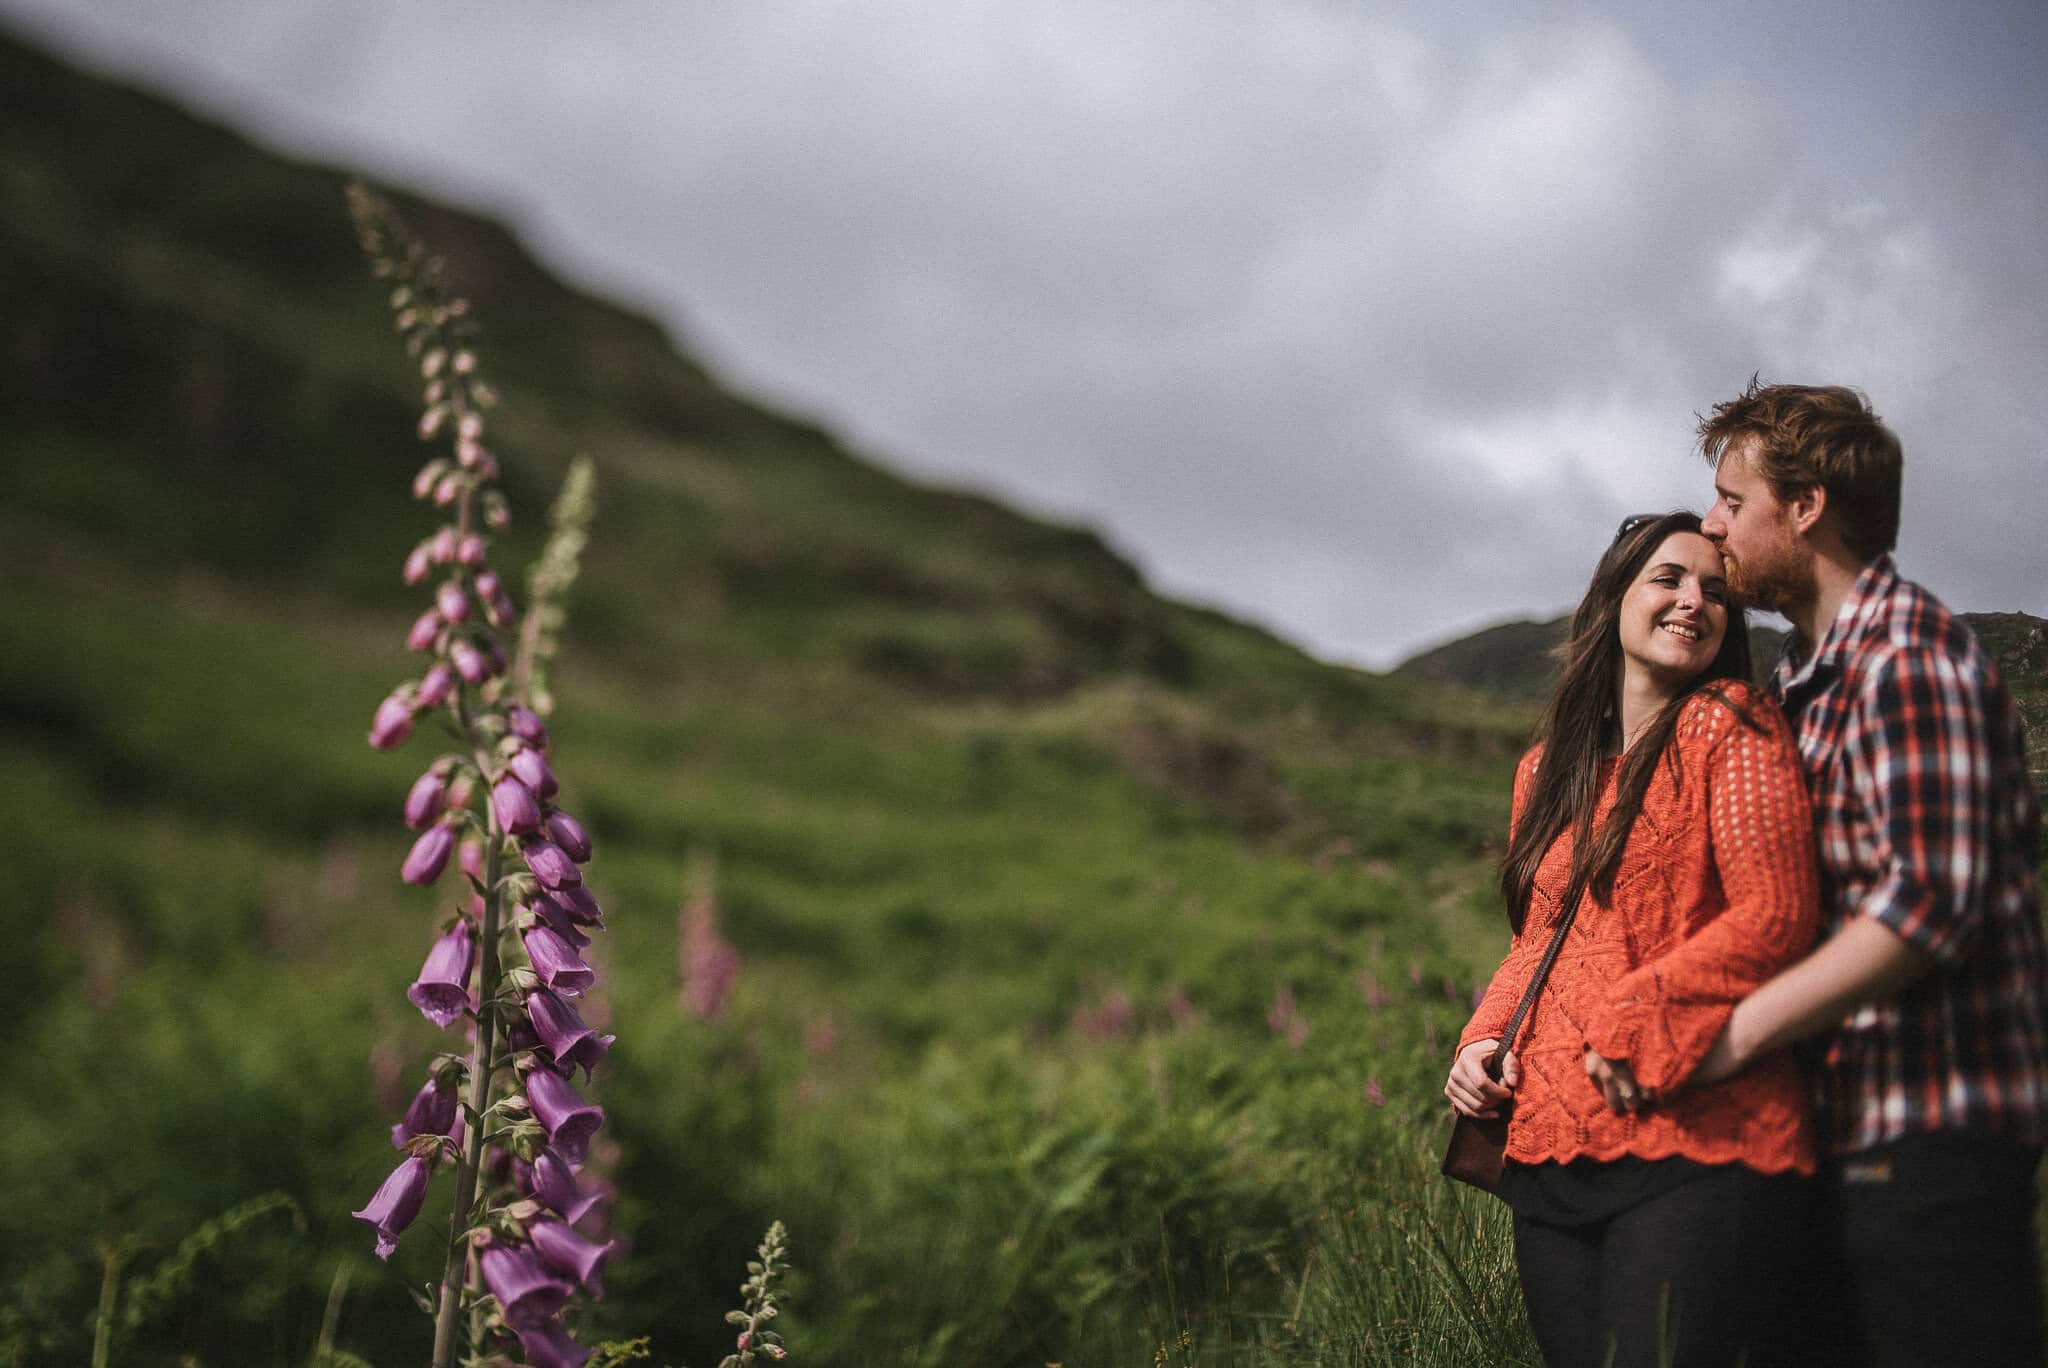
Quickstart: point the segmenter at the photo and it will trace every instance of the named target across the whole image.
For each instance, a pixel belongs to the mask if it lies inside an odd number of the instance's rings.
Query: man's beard
[[[1729,555],[1724,544],[1723,551],[1729,591],[1747,607],[1791,616],[1794,609],[1813,598],[1811,570],[1786,546],[1771,547],[1754,560],[1744,560]]]

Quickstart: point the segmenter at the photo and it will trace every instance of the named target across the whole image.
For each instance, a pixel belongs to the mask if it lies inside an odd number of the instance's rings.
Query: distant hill
[[[1393,673],[1436,684],[1462,687],[1516,703],[1533,703],[1543,699],[1555,675],[1554,650],[1562,643],[1569,623],[1569,614],[1541,622],[1523,620],[1500,624],[1422,652],[1398,665]],[[1961,615],[1999,665],[2026,727],[2037,776],[2048,772],[2048,621],[2023,612],[1967,613]],[[1769,671],[1787,633],[1782,630],[1754,623],[1750,629],[1752,653],[1760,677]]]
[[[1419,653],[1395,667],[1394,674],[1437,684],[1460,687],[1522,704],[1542,701],[1555,675],[1556,663],[1553,653],[1565,639],[1570,614],[1544,621],[1518,620],[1490,627]],[[1759,674],[1767,673],[1784,638],[1784,631],[1755,623],[1750,628],[1752,656]]]

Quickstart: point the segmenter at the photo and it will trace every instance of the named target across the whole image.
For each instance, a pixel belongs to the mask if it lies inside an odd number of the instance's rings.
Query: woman
[[[1502,1192],[1513,1210],[1517,1263],[1532,1329],[1551,1368],[1602,1364],[1612,1335],[1618,1365],[1670,1362],[1725,1368],[1744,1352],[1751,1368],[1786,1358],[1787,1290],[1797,1279],[1814,1151],[1802,1081],[1793,1059],[1781,1054],[1728,1081],[1683,1090],[1738,1000],[1809,948],[1819,917],[1811,817],[1798,759],[1782,717],[1749,687],[1746,626],[1724,587],[1722,558],[1691,513],[1631,517],[1601,560],[1571,624],[1562,677],[1514,783],[1510,845],[1500,875],[1515,939],[1463,1035],[1445,1092],[1458,1112],[1487,1116],[1512,1100]],[[1534,974],[1575,880],[1585,889],[1576,919],[1497,1082],[1485,1065]]]

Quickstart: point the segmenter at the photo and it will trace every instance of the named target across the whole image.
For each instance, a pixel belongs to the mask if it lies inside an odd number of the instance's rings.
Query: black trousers
[[[1514,1221],[1516,1257],[1529,1320],[1549,1368],[1602,1368],[1613,1344],[1612,1368],[1670,1364],[1675,1368],[1774,1368],[1806,1362],[1795,1342],[1811,1227],[1811,1184],[1796,1175],[1763,1176],[1740,1166],[1720,1166],[1598,1222],[1556,1226],[1518,1214]]]
[[[2041,1152],[1972,1133],[1951,1132],[1911,1137],[1825,1163],[1818,1177],[1819,1253],[1815,1282],[1816,1322],[1840,1328],[1839,1334],[1816,1338],[1812,1362],[1832,1368],[1937,1368],[1941,1365],[2041,1368],[2043,1361],[2041,1281],[2034,1234],[2035,1174]]]

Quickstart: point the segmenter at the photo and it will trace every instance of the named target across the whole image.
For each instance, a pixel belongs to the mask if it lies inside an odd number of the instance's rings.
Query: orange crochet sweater
[[[1521,1075],[1505,1150],[1510,1161],[1686,1157],[1706,1163],[1739,1162],[1764,1173],[1813,1171],[1814,1146],[1803,1079],[1789,1052],[1779,1052],[1729,1080],[1667,1096],[1688,1078],[1721,1032],[1735,1003],[1811,947],[1818,923],[1818,888],[1810,808],[1797,754],[1778,708],[1743,684],[1722,688],[1757,723],[1754,729],[1709,695],[1696,696],[1680,713],[1665,761],[1655,771],[1605,903],[1588,894],[1518,1042]],[[1553,844],[1539,867],[1526,920],[1460,1040],[1460,1046],[1501,1036],[1553,934],[1569,875],[1572,840],[1568,831]],[[1627,1060],[1651,1105],[1632,1116],[1613,1115],[1583,1069],[1587,1046],[1611,1060]],[[1541,758],[1539,745],[1522,757],[1513,791],[1513,820],[1520,821]],[[1595,821],[1603,819],[1614,801],[1617,762],[1609,761]]]

